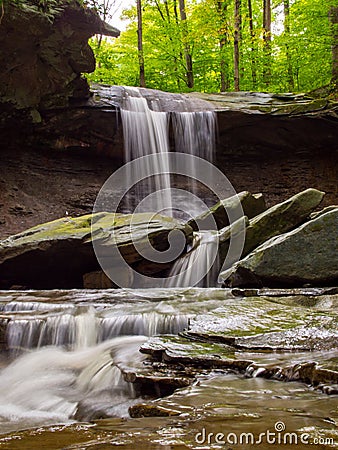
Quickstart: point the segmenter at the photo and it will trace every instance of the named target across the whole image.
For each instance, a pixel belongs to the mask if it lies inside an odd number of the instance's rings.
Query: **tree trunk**
[[[230,88],[230,83],[228,74],[229,70],[226,57],[225,56],[225,49],[228,43],[229,43],[227,27],[226,23],[227,3],[224,1],[217,1],[217,7],[218,13],[220,17],[221,25],[219,31],[220,41],[219,39],[220,55],[220,88],[221,92],[224,92]]]
[[[294,89],[294,84],[293,75],[292,60],[291,56],[288,41],[289,43],[290,31],[290,0],[284,0],[283,4],[284,8],[284,31],[286,39],[286,47],[287,69],[288,87],[292,92]]]
[[[192,59],[191,51],[189,41],[189,35],[187,23],[187,18],[185,8],[185,0],[179,0],[179,7],[180,15],[182,26],[184,50],[186,65],[186,83],[189,88],[193,88],[194,84],[193,70]]]
[[[256,57],[255,38],[255,34],[253,24],[253,23],[252,0],[248,0],[249,25],[251,42],[251,68],[252,78],[253,88],[255,91],[257,84],[257,70]]]
[[[137,0],[137,6],[138,28],[137,32],[138,36],[138,50],[139,72],[139,81],[140,87],[144,87],[146,86],[145,79],[144,56],[143,49],[143,43],[142,34],[143,30],[142,17],[142,7],[141,0]]]
[[[332,85],[337,88],[338,84],[338,6],[332,6],[330,10],[330,20],[332,28],[332,76],[331,81]]]
[[[263,79],[266,86],[269,86],[271,77],[271,0],[263,0],[263,31],[264,51],[263,74]]]
[[[235,0],[235,16],[234,21],[235,19],[234,28],[234,87],[235,91],[240,91],[240,47],[241,25],[241,0]]]

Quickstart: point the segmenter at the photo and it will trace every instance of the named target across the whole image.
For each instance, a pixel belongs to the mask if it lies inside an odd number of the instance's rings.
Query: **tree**
[[[220,23],[219,31],[220,63],[220,84],[221,92],[227,91],[230,87],[230,82],[228,74],[229,68],[225,52],[226,46],[228,45],[229,41],[227,22],[227,8],[228,6],[226,1],[217,1],[217,9],[221,24]]]
[[[189,88],[193,88],[194,86],[193,65],[192,61],[192,57],[189,40],[189,34],[187,20],[185,2],[185,0],[179,0],[179,8],[182,27],[182,33],[184,46],[184,50],[186,65],[186,83]]]
[[[263,0],[263,37],[264,53],[265,59],[263,65],[263,79],[266,86],[268,87],[270,83],[271,73],[271,0]]]
[[[332,58],[332,72],[331,83],[336,89],[338,85],[338,6],[333,6],[330,8],[329,15],[332,32],[332,44],[331,48]]]
[[[293,71],[292,67],[292,63],[289,44],[290,34],[290,0],[283,0],[284,22],[284,31],[286,38],[286,46],[285,44],[286,52],[287,66],[288,82],[289,90],[293,91],[294,89]]]
[[[257,77],[256,58],[255,39],[256,39],[254,30],[253,21],[253,17],[252,0],[248,0],[248,14],[250,35],[251,45],[250,52],[251,50],[251,65],[252,81],[253,89],[255,89],[257,84]]]
[[[241,30],[241,24],[242,20],[241,13],[241,0],[235,0],[234,24],[234,87],[235,91],[240,91],[240,52]]]
[[[336,4],[334,0],[263,0],[227,0],[185,0],[183,4],[176,0],[142,0],[142,51],[147,87],[174,92],[188,92],[193,84],[196,91],[211,92],[238,89],[277,92],[295,91],[306,92],[328,84],[337,78],[337,25],[335,16],[328,12]],[[116,84],[140,85],[138,14],[136,1],[133,7],[126,9],[123,13],[131,22],[120,37],[113,40],[103,40],[101,49],[92,41],[95,54],[101,65],[94,74],[88,76],[90,80]],[[277,18],[278,26],[271,26]]]
[[[138,50],[139,72],[139,81],[140,87],[146,87],[145,78],[144,54],[143,49],[143,36],[142,38],[143,32],[142,11],[142,7],[141,0],[137,0],[137,8],[138,26],[137,30],[138,38]]]

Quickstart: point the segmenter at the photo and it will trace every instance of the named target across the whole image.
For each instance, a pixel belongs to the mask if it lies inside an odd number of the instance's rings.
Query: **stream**
[[[309,444],[321,448],[334,448],[338,441],[337,426],[338,395],[328,395],[321,390],[302,382],[288,382],[261,377],[259,369],[253,374],[248,371],[203,368],[196,373],[194,382],[162,398],[154,392],[141,392],[135,383],[125,381],[122,372],[127,367],[137,371],[147,370],[149,356],[139,352],[140,347],[152,339],[172,340],[174,349],[182,356],[185,350],[181,344],[175,344],[178,334],[187,330],[197,333],[203,325],[203,318],[207,317],[213,331],[237,329],[239,324],[232,321],[237,317],[242,329],[241,338],[253,336],[263,343],[264,327],[279,310],[281,317],[275,324],[270,343],[275,340],[279,322],[281,333],[287,331],[291,342],[293,319],[298,332],[304,324],[320,330],[322,341],[309,352],[299,348],[289,351],[259,349],[237,349],[234,354],[238,360],[254,360],[256,364],[266,367],[277,364],[281,367],[315,361],[328,370],[337,370],[337,343],[336,328],[337,314],[333,311],[338,296],[310,289],[305,292],[280,292],[276,295],[243,298],[234,296],[230,289],[169,288],[163,289],[140,290],[0,291],[1,340],[2,344],[0,382],[0,449],[106,449],[114,447],[151,449],[278,448],[307,448]],[[130,418],[129,407],[148,401],[156,410],[153,417]],[[260,323],[259,333],[251,334],[252,326],[256,327]],[[246,302],[252,312],[243,318],[245,314]],[[187,351],[197,351],[195,346]]]

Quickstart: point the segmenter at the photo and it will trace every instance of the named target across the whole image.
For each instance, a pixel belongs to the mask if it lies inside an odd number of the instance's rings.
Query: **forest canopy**
[[[123,85],[145,85],[150,88],[174,92],[200,91],[213,92],[236,90],[282,92],[307,92],[326,85],[334,86],[337,82],[337,24],[338,8],[335,0],[228,0],[224,1],[206,0],[135,0],[135,4],[123,11],[123,16],[129,19],[129,24],[117,40],[96,36],[90,41],[97,60],[97,70],[88,77],[90,81],[103,83]],[[106,1],[92,0],[90,6],[94,6],[106,21],[114,5],[114,0]],[[114,15],[111,22],[114,26]]]

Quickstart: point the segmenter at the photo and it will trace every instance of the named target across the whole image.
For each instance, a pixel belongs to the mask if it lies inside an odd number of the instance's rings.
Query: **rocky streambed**
[[[337,387],[338,381],[337,358],[337,292],[335,288],[269,289],[193,289],[31,291],[4,291],[0,292],[3,366],[1,374],[1,428],[0,445],[4,448],[35,448],[39,446],[55,449],[109,448],[116,445],[131,449],[138,445],[151,449],[161,448],[165,445],[172,449],[197,448],[213,449],[220,445],[216,440],[216,434],[226,448],[253,446],[261,439],[260,448],[270,449],[274,438],[285,441],[285,447],[316,445],[320,448],[334,448],[337,441]]]

